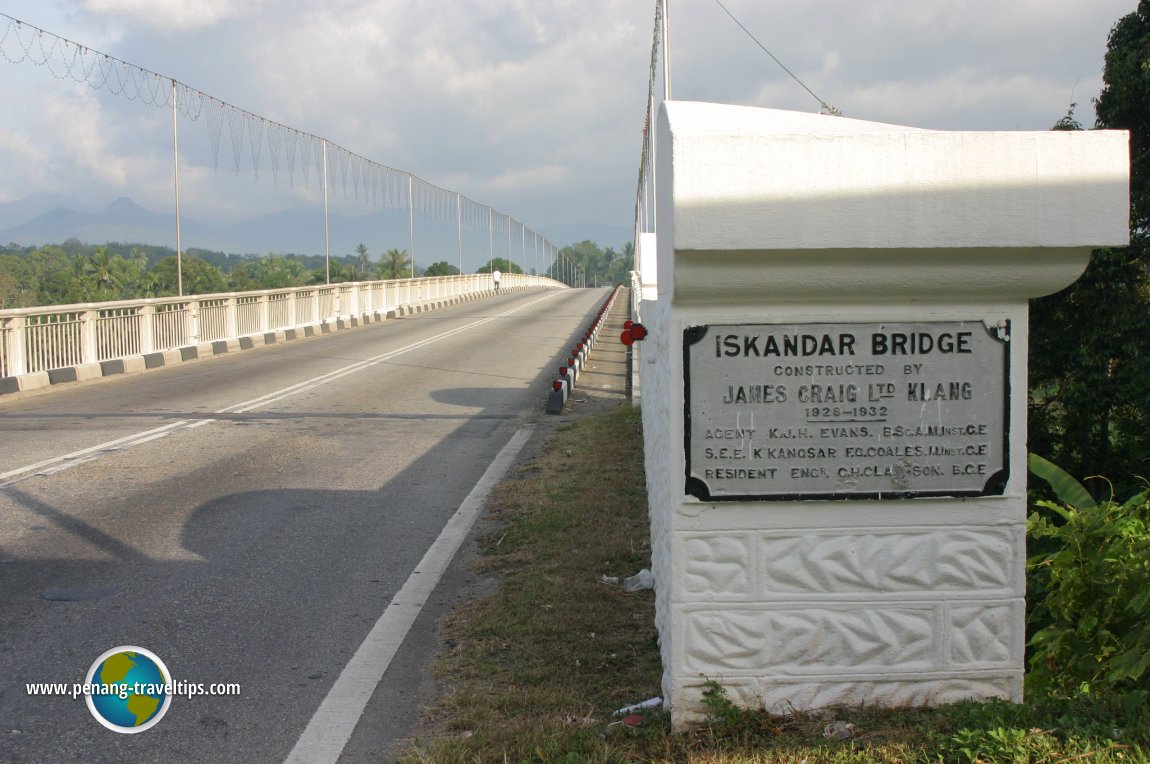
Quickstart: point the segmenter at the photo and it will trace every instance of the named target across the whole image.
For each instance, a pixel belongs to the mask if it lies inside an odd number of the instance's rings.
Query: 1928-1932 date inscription
[[[1008,473],[1006,427],[1009,363],[1009,322],[957,321],[951,322],[779,325],[712,325],[688,328],[684,333],[686,412],[686,492],[705,500],[902,497],[1002,494]]]

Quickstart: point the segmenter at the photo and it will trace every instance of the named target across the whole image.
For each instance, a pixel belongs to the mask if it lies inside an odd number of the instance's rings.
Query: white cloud
[[[236,0],[85,0],[85,7],[95,14],[129,20],[159,30],[195,30],[212,26],[239,13]]]
[[[27,134],[2,130],[0,134],[0,162],[6,170],[0,176],[0,201],[15,201],[34,191],[59,190],[55,187],[59,179],[53,178],[48,170],[46,154],[38,142]]]
[[[110,54],[180,81],[253,113],[320,136],[377,162],[410,172],[534,225],[587,219],[627,226],[633,208],[654,14],[652,0],[256,0],[40,0],[45,18],[63,19],[66,36],[85,44],[105,40]],[[1073,97],[1082,122],[1091,122],[1089,101],[1098,91],[1107,31],[1120,16],[1133,10],[1135,0],[953,0],[944,4],[914,0],[811,0],[801,3],[724,0],[726,6],[816,94],[851,117],[940,129],[1044,129],[1064,114]],[[84,99],[62,98],[62,85],[34,67],[7,67],[0,60],[0,82],[11,96],[13,79],[36,80],[36,94],[5,100],[45,109],[46,117],[33,125],[10,110],[0,116],[0,159],[29,186],[66,185],[85,191],[94,183],[139,198],[170,195],[170,121],[162,111],[100,91]],[[810,111],[819,105],[712,2],[671,2],[671,38],[675,97]],[[238,177],[232,172],[227,124],[223,130],[219,172],[214,171],[204,123],[181,122],[183,195],[189,208],[265,211],[277,205],[288,206],[316,192],[272,184],[265,145],[260,180],[254,180],[248,155]],[[23,141],[32,147],[18,156],[4,149]]]
[[[64,88],[53,94],[39,97],[35,110],[27,112],[18,133],[7,133],[3,148],[6,180],[29,185],[38,191],[63,191],[72,186],[90,183],[120,189],[125,188],[129,176],[127,159],[110,150],[106,137],[111,131],[103,129],[99,102],[90,91]],[[5,195],[10,196],[14,190],[10,187]]]

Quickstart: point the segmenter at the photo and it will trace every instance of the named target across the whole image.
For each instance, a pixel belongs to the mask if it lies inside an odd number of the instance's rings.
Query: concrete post
[[[1122,132],[961,133],[920,130],[819,115],[685,102],[664,103],[659,122],[657,301],[644,303],[643,407],[664,692],[678,727],[696,720],[704,677],[722,683],[741,704],[779,710],[840,704],[931,705],[971,698],[1022,699],[1025,588],[1027,299],[1062,289],[1080,275],[1094,247],[1126,244],[1128,233],[1128,136]]]
[[[95,309],[87,309],[79,312],[81,364],[93,364],[98,362],[98,319],[99,311]]]
[[[201,335],[200,315],[202,308],[202,302],[198,299],[192,299],[187,304],[187,344],[192,345],[199,343]]]
[[[27,373],[27,359],[26,346],[27,340],[25,316],[17,315],[5,320],[2,328],[5,333],[4,337],[7,360],[1,376],[16,377]]]
[[[154,329],[155,305],[149,302],[141,306],[137,314],[138,328],[140,339],[140,346],[139,351],[142,355],[155,351]]]

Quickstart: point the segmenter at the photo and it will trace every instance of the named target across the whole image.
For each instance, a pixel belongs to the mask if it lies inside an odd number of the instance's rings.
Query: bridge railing
[[[0,378],[9,377],[130,357],[357,317],[386,317],[389,312],[490,292],[493,285],[489,274],[463,275],[346,283],[244,292],[0,310]],[[546,277],[507,273],[503,275],[502,288],[563,287],[561,283]]]

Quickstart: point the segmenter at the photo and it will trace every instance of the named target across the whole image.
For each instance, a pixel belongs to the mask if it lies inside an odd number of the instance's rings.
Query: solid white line
[[[554,293],[546,293],[541,297],[514,308],[368,359],[363,360],[250,400],[221,409],[213,413],[246,413],[314,388],[440,340],[521,311],[551,297]],[[193,422],[182,420],[157,428],[126,436],[87,448],[0,473],[0,489],[38,474],[53,474],[101,456],[106,452],[123,450],[183,430],[206,425],[218,420],[200,419]]]
[[[366,706],[413,623],[437,585],[472,526],[492,488],[501,480],[531,435],[531,427],[525,427],[517,431],[492,462],[393,599],[341,673],[315,713],[286,760],[287,764],[335,764],[360,720]]]

